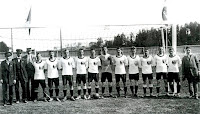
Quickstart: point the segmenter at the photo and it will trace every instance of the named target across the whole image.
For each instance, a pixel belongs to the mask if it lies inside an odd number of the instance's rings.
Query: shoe
[[[125,95],[124,98],[127,98],[127,95]]]
[[[114,97],[110,92],[109,97],[115,98]]]
[[[134,97],[138,97],[138,95],[136,94],[134,94]]]
[[[23,103],[28,103],[28,101],[26,100],[24,100]]]
[[[3,104],[4,107],[8,106],[6,105],[8,104]]]
[[[16,101],[16,104],[19,104],[19,101]]]
[[[53,101],[53,98],[51,98],[50,97],[49,102]]]
[[[105,99],[104,98],[103,94],[102,96],[100,96],[101,99]]]
[[[38,101],[36,99],[32,101],[35,103]]]
[[[198,96],[194,96],[196,97],[194,98],[198,100],[199,99]]]
[[[79,96],[81,95],[77,96],[76,100],[81,99],[81,96]]]
[[[58,102],[61,102],[59,98],[57,96],[56,99]]]
[[[180,97],[181,96],[180,93],[177,93],[177,97]]]
[[[74,101],[75,101],[75,99],[72,95],[71,100]]]
[[[156,97],[159,97],[160,95],[160,93],[157,93]]]
[[[63,102],[67,100],[67,99],[66,95],[63,100]]]
[[[89,94],[87,99],[91,99],[91,96]]]
[[[150,97],[153,97],[153,95],[154,94],[150,93]]]
[[[191,95],[189,96],[188,97],[188,98],[192,98],[194,96]]]
[[[47,102],[47,100],[45,96],[44,98],[44,102]]]
[[[87,96],[85,95],[84,94],[84,99],[87,100]]]
[[[12,103],[7,103],[7,105],[12,105]]]

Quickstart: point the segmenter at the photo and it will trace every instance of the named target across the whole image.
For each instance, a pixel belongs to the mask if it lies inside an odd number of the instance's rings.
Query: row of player
[[[144,96],[146,96],[147,80],[148,78],[150,92],[150,96],[153,96],[152,92],[153,90],[153,82],[152,84],[153,74],[152,67],[156,67],[156,71],[157,87],[156,85],[157,95],[155,96],[159,96],[160,91],[160,87],[161,77],[163,78],[165,85],[165,90],[168,95],[168,83],[169,81],[169,86],[174,96],[175,95],[180,96],[180,89],[181,89],[179,73],[179,68],[182,64],[183,75],[183,79],[187,78],[189,83],[189,87],[190,97],[194,96],[198,100],[198,84],[199,79],[198,74],[199,73],[198,68],[199,68],[198,63],[197,57],[191,53],[190,47],[187,47],[187,56],[184,57],[182,61],[179,56],[174,53],[174,49],[172,48],[169,49],[169,56],[165,55],[162,47],[159,48],[158,54],[153,57],[149,54],[149,50],[147,49],[144,50],[144,55],[140,58],[136,53],[136,47],[131,47],[131,54],[128,56],[123,55],[121,47],[116,49],[116,56],[111,56],[108,52],[107,47],[102,47],[102,54],[97,57],[96,54],[95,49],[91,49],[91,53],[90,57],[84,57],[84,49],[79,49],[78,56],[79,57],[75,58],[70,57],[69,50],[66,49],[64,52],[64,56],[59,60],[54,57],[54,52],[52,51],[49,52],[50,57],[44,62],[40,53],[37,53],[35,57],[31,55],[28,50],[28,54],[26,57],[22,57],[22,50],[17,49],[17,57],[12,60],[12,62],[9,62],[9,57],[11,57],[11,53],[6,53],[6,61],[8,65],[13,63],[13,81],[15,85],[17,103],[19,103],[19,82],[21,83],[23,94],[22,98],[25,103],[27,102],[27,88],[29,85],[26,80],[26,75],[24,77],[23,74],[27,74],[27,78],[30,74],[31,65],[33,67],[34,71],[32,78],[31,86],[31,100],[37,101],[39,83],[43,90],[45,100],[46,102],[46,95],[48,96],[45,91],[46,86],[45,79],[45,72],[47,72],[48,84],[50,97],[48,101],[53,101],[53,82],[55,85],[56,100],[60,102],[59,95],[59,75],[58,70],[61,70],[62,72],[63,89],[64,97],[63,101],[67,100],[67,82],[69,82],[71,99],[71,100],[81,99],[81,81],[82,83],[83,93],[84,99],[91,99],[91,84],[94,79],[95,83],[95,90],[97,95],[99,92],[99,71],[101,71],[102,93],[102,98],[104,95],[106,78],[108,82],[109,92],[109,96],[113,97],[112,92],[112,74],[115,74],[116,83],[117,97],[121,96],[120,95],[120,79],[122,79],[124,89],[124,95],[126,98],[127,92],[126,77],[126,73],[130,74],[129,75],[130,83],[130,89],[133,96],[137,96],[139,74],[140,68],[142,73],[143,85],[143,90]],[[75,99],[73,93],[73,77],[76,73],[76,80],[78,92],[78,96]],[[191,66],[190,64],[193,57],[194,61],[197,69],[197,76],[190,70]],[[177,93],[174,93],[174,80],[177,84]],[[86,87],[86,76],[88,73],[88,87]],[[88,96],[86,96],[86,91],[88,88]],[[4,105],[6,102],[5,98]],[[10,99],[10,104],[12,104],[11,101]],[[26,68],[29,66],[30,68]],[[3,83],[5,82],[1,80]]]

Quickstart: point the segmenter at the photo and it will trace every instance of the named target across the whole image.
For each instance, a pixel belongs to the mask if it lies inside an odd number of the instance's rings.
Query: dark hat
[[[31,48],[27,48],[26,52],[27,50],[27,52],[32,51]]]
[[[6,53],[5,51],[5,56],[8,57],[12,56],[12,53],[8,51]]]
[[[187,49],[191,49],[188,45],[186,48]]]
[[[18,53],[22,53],[22,49],[16,49],[17,54]]]

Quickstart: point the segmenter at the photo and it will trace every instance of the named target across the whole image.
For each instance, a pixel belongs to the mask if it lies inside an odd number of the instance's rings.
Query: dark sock
[[[166,94],[168,91],[168,87],[165,87]]]
[[[91,92],[91,88],[88,88],[88,93],[90,96]]]
[[[57,96],[59,96],[59,89],[55,89],[56,95]]]
[[[53,95],[53,89],[51,90],[49,90],[50,97],[54,96]]]
[[[149,87],[150,91],[150,93],[152,93],[153,87]]]
[[[160,87],[156,87],[157,93],[161,92],[160,91]]]
[[[109,93],[112,93],[112,87],[109,87]]]
[[[67,90],[63,90],[64,96],[65,98],[67,94]]]
[[[144,94],[146,94],[146,87],[143,87]]]
[[[78,90],[78,95],[81,95],[81,90]]]
[[[120,95],[120,87],[116,87],[118,95],[119,93]]]
[[[73,96],[73,90],[70,90],[70,95]]]
[[[174,85],[170,85],[170,88],[173,93],[174,91]]]
[[[180,93],[181,85],[179,84],[177,84],[177,93]]]
[[[133,90],[133,86],[130,86],[130,91],[131,89],[132,94],[134,94]]]
[[[124,92],[126,96],[127,93],[127,87],[124,87]]]
[[[83,89],[83,92],[85,96],[86,94],[86,89]]]
[[[99,89],[100,88],[95,88],[96,93],[98,93]]]
[[[137,94],[138,88],[138,86],[135,86],[135,94]]]
[[[102,87],[102,94],[104,94],[105,88],[106,87]]]

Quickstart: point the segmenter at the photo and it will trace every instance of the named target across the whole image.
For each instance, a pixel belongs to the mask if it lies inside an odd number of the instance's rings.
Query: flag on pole
[[[31,22],[31,8],[30,9],[26,20],[27,21],[25,22],[30,24]],[[31,32],[31,28],[29,28],[29,36]]]
[[[166,0],[164,2],[164,6],[162,10],[162,17],[163,21],[167,21],[167,11]]]

